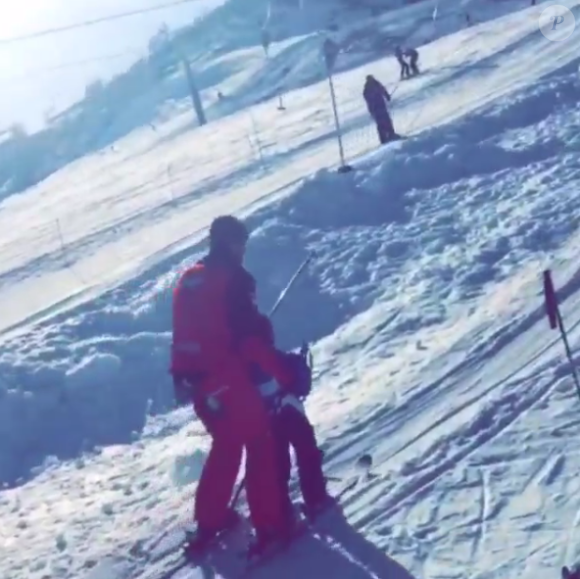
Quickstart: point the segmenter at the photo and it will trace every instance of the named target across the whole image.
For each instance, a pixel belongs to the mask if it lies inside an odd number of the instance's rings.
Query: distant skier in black
[[[404,56],[409,58],[410,73],[414,76],[419,74],[419,71],[417,63],[418,61],[419,55],[417,50],[413,48],[407,48],[404,52]]]
[[[396,46],[395,51],[395,56],[401,68],[400,79],[403,80],[410,77],[410,73],[409,64],[406,62],[402,48],[400,46]]]
[[[363,94],[368,110],[376,124],[378,134],[380,143],[383,144],[393,140],[399,139],[400,135],[395,132],[391,118],[387,108],[387,103],[391,98],[386,88],[372,75],[367,75]]]

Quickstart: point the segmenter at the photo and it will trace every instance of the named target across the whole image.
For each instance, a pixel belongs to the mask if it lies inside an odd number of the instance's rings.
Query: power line
[[[30,77],[63,70],[98,62],[112,60],[124,57],[135,56],[143,53],[142,49],[136,49],[138,48],[122,52],[113,54],[93,56],[82,60],[68,62],[48,67],[28,70],[21,73],[5,77],[0,76],[0,84],[7,81],[18,80]]]
[[[105,61],[125,57],[130,55],[134,56],[143,53],[143,50],[135,49],[118,53],[91,57],[83,60],[73,61],[42,69],[38,69],[38,72],[51,72],[96,62]]]
[[[175,0],[168,2],[141,9],[117,13],[68,25],[50,28],[23,35],[5,38],[0,38],[0,45],[10,44],[39,38],[50,35],[62,33],[81,28],[92,26],[119,19],[131,17],[141,14],[162,10],[177,6],[202,1],[200,0]]]

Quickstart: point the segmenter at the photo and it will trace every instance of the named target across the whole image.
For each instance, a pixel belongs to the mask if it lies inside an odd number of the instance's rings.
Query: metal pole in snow
[[[278,102],[279,100],[278,110],[285,110],[285,105],[284,107],[282,94],[281,90],[278,95]]]
[[[576,369],[574,360],[568,339],[567,334],[561,314],[558,307],[557,313],[558,323],[560,329],[561,335],[562,340],[564,344],[566,354],[570,365],[571,373],[573,379],[575,384],[577,393],[580,399],[580,383]]]
[[[574,382],[579,399],[580,399],[580,381],[578,377],[572,352],[570,347],[566,330],[560,310],[557,297],[550,270],[545,270],[543,276],[543,286],[546,311],[551,329],[559,329],[569,363],[572,377]]]
[[[255,140],[256,148],[258,153],[259,161],[264,171],[267,169],[263,152],[263,148],[261,142],[257,125],[255,118],[250,107],[248,110],[248,113],[251,121],[253,134]]]
[[[182,62],[188,84],[190,95],[195,113],[197,117],[199,126],[207,124],[207,120],[200,95],[194,77],[191,67],[187,59],[183,57]]]
[[[345,159],[341,128],[337,107],[336,96],[332,74],[340,49],[337,43],[327,37],[322,47],[323,55],[326,66],[334,118],[339,149],[340,161],[339,173],[344,173],[352,171],[352,167],[346,164]]]
[[[345,167],[345,159],[341,128],[337,108],[336,97],[335,92],[334,85],[331,73],[328,74],[329,87],[331,98],[333,112],[335,124],[337,135],[337,139],[339,148],[339,152],[341,167]]]

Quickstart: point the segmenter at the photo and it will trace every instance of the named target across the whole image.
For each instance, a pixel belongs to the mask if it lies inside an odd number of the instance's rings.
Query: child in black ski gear
[[[408,57],[409,61],[410,71],[411,75],[415,75],[419,74],[419,70],[417,64],[419,56],[418,51],[413,48],[407,48],[404,53],[404,56]]]
[[[288,498],[288,508],[293,509],[290,499],[291,456],[290,450],[291,446],[295,453],[299,478],[299,482],[307,516],[313,517],[328,504],[331,499],[328,494],[322,464],[323,454],[318,447],[314,430],[306,415],[302,402],[292,395],[287,395],[281,400],[281,405],[274,422],[274,431],[277,442],[281,469],[282,482],[285,494]]]
[[[294,375],[299,377],[291,390],[277,391],[269,397],[272,411],[273,430],[277,445],[280,467],[280,473],[284,496],[287,500],[286,508],[293,514],[293,506],[290,498],[291,458],[291,448],[294,448],[299,478],[299,482],[307,516],[314,517],[333,501],[327,491],[326,479],[323,470],[323,454],[318,447],[314,429],[306,414],[302,400],[310,393],[312,377],[310,364],[308,360],[309,352],[305,345],[300,354],[290,353],[287,358],[297,368]]]
[[[384,144],[391,141],[401,137],[395,132],[391,118],[387,108],[387,102],[390,102],[391,98],[386,88],[373,75],[367,75],[365,85],[363,91],[363,95],[369,112],[375,122],[380,143]]]
[[[410,72],[409,65],[404,58],[403,50],[400,46],[396,46],[395,51],[395,56],[401,68],[400,79],[403,80],[410,77]]]

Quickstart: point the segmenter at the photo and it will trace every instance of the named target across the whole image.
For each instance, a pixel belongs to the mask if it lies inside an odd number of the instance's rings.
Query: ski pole
[[[315,252],[310,252],[297,269],[281,293],[271,309],[269,313],[269,317],[272,317],[276,312],[288,293],[288,292],[298,278],[315,256]],[[237,488],[231,503],[231,508],[234,509],[239,499],[239,497],[245,485],[246,480],[246,476],[244,475]]]
[[[315,256],[315,252],[310,252],[297,269],[291,278],[286,286],[282,291],[279,296],[277,300],[274,304],[269,313],[269,317],[272,317],[279,307],[285,298],[288,292],[294,284],[297,279],[301,274],[306,267]]]

